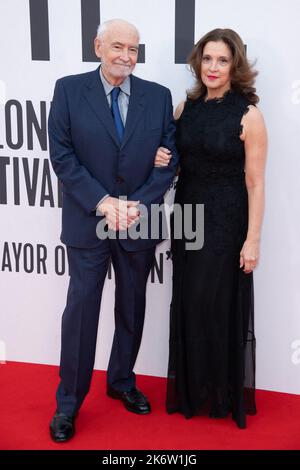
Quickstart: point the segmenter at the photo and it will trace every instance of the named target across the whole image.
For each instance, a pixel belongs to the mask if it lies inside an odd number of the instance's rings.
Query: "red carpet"
[[[52,442],[48,432],[48,424],[55,407],[54,395],[58,380],[58,367],[10,362],[0,366],[0,450],[33,449],[108,449],[112,450],[139,449],[175,450],[204,449],[208,450],[217,449],[253,449],[300,450],[300,396],[262,391],[257,392],[258,415],[248,418],[248,428],[240,431],[230,417],[223,420],[213,420],[207,417],[198,417],[188,420],[179,414],[167,415],[164,409],[165,387],[165,379],[145,376],[138,377],[138,385],[151,400],[153,413],[144,417],[127,412],[121,403],[105,396],[105,372],[95,371],[91,390],[78,416],[75,437],[68,443],[59,445]]]

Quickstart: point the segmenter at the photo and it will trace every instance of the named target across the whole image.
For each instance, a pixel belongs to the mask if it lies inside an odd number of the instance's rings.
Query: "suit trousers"
[[[127,391],[135,386],[135,376],[133,369],[139,349],[143,330],[145,310],[146,284],[155,256],[155,247],[146,250],[134,252],[128,252],[123,249],[118,240],[107,240],[100,241],[98,247],[89,249],[84,248],[67,247],[70,279],[67,298],[67,303],[63,314],[62,321],[60,374],[61,380],[56,393],[57,405],[57,410],[70,416],[76,414],[89,390],[94,366],[98,325],[102,292],[110,259],[112,260],[115,276],[115,330],[110,358],[107,373],[107,381],[108,385],[119,391]]]

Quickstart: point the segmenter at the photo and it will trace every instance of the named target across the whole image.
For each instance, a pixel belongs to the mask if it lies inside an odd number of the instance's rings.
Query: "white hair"
[[[97,29],[97,36],[99,39],[103,38],[104,33],[108,30],[108,28],[114,25],[120,25],[126,26],[135,31],[138,37],[138,39],[140,39],[140,35],[138,29],[132,24],[122,19],[111,19],[113,20],[108,20],[100,24]]]

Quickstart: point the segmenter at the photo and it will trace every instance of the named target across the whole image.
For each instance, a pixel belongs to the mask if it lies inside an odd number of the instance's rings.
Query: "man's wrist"
[[[100,206],[104,203],[107,198],[111,196],[108,194],[104,196],[98,203],[96,207],[96,212],[100,213],[100,215],[104,215],[101,210]]]

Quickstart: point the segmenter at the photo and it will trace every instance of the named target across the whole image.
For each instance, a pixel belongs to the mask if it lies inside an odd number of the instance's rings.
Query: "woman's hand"
[[[244,272],[247,274],[251,273],[257,266],[259,259],[259,241],[252,240],[246,239],[246,240],[240,253],[240,268],[244,268]]]
[[[159,147],[156,153],[154,165],[156,167],[164,167],[168,166],[171,158],[172,158],[172,154],[171,153],[168,149],[163,147]]]

